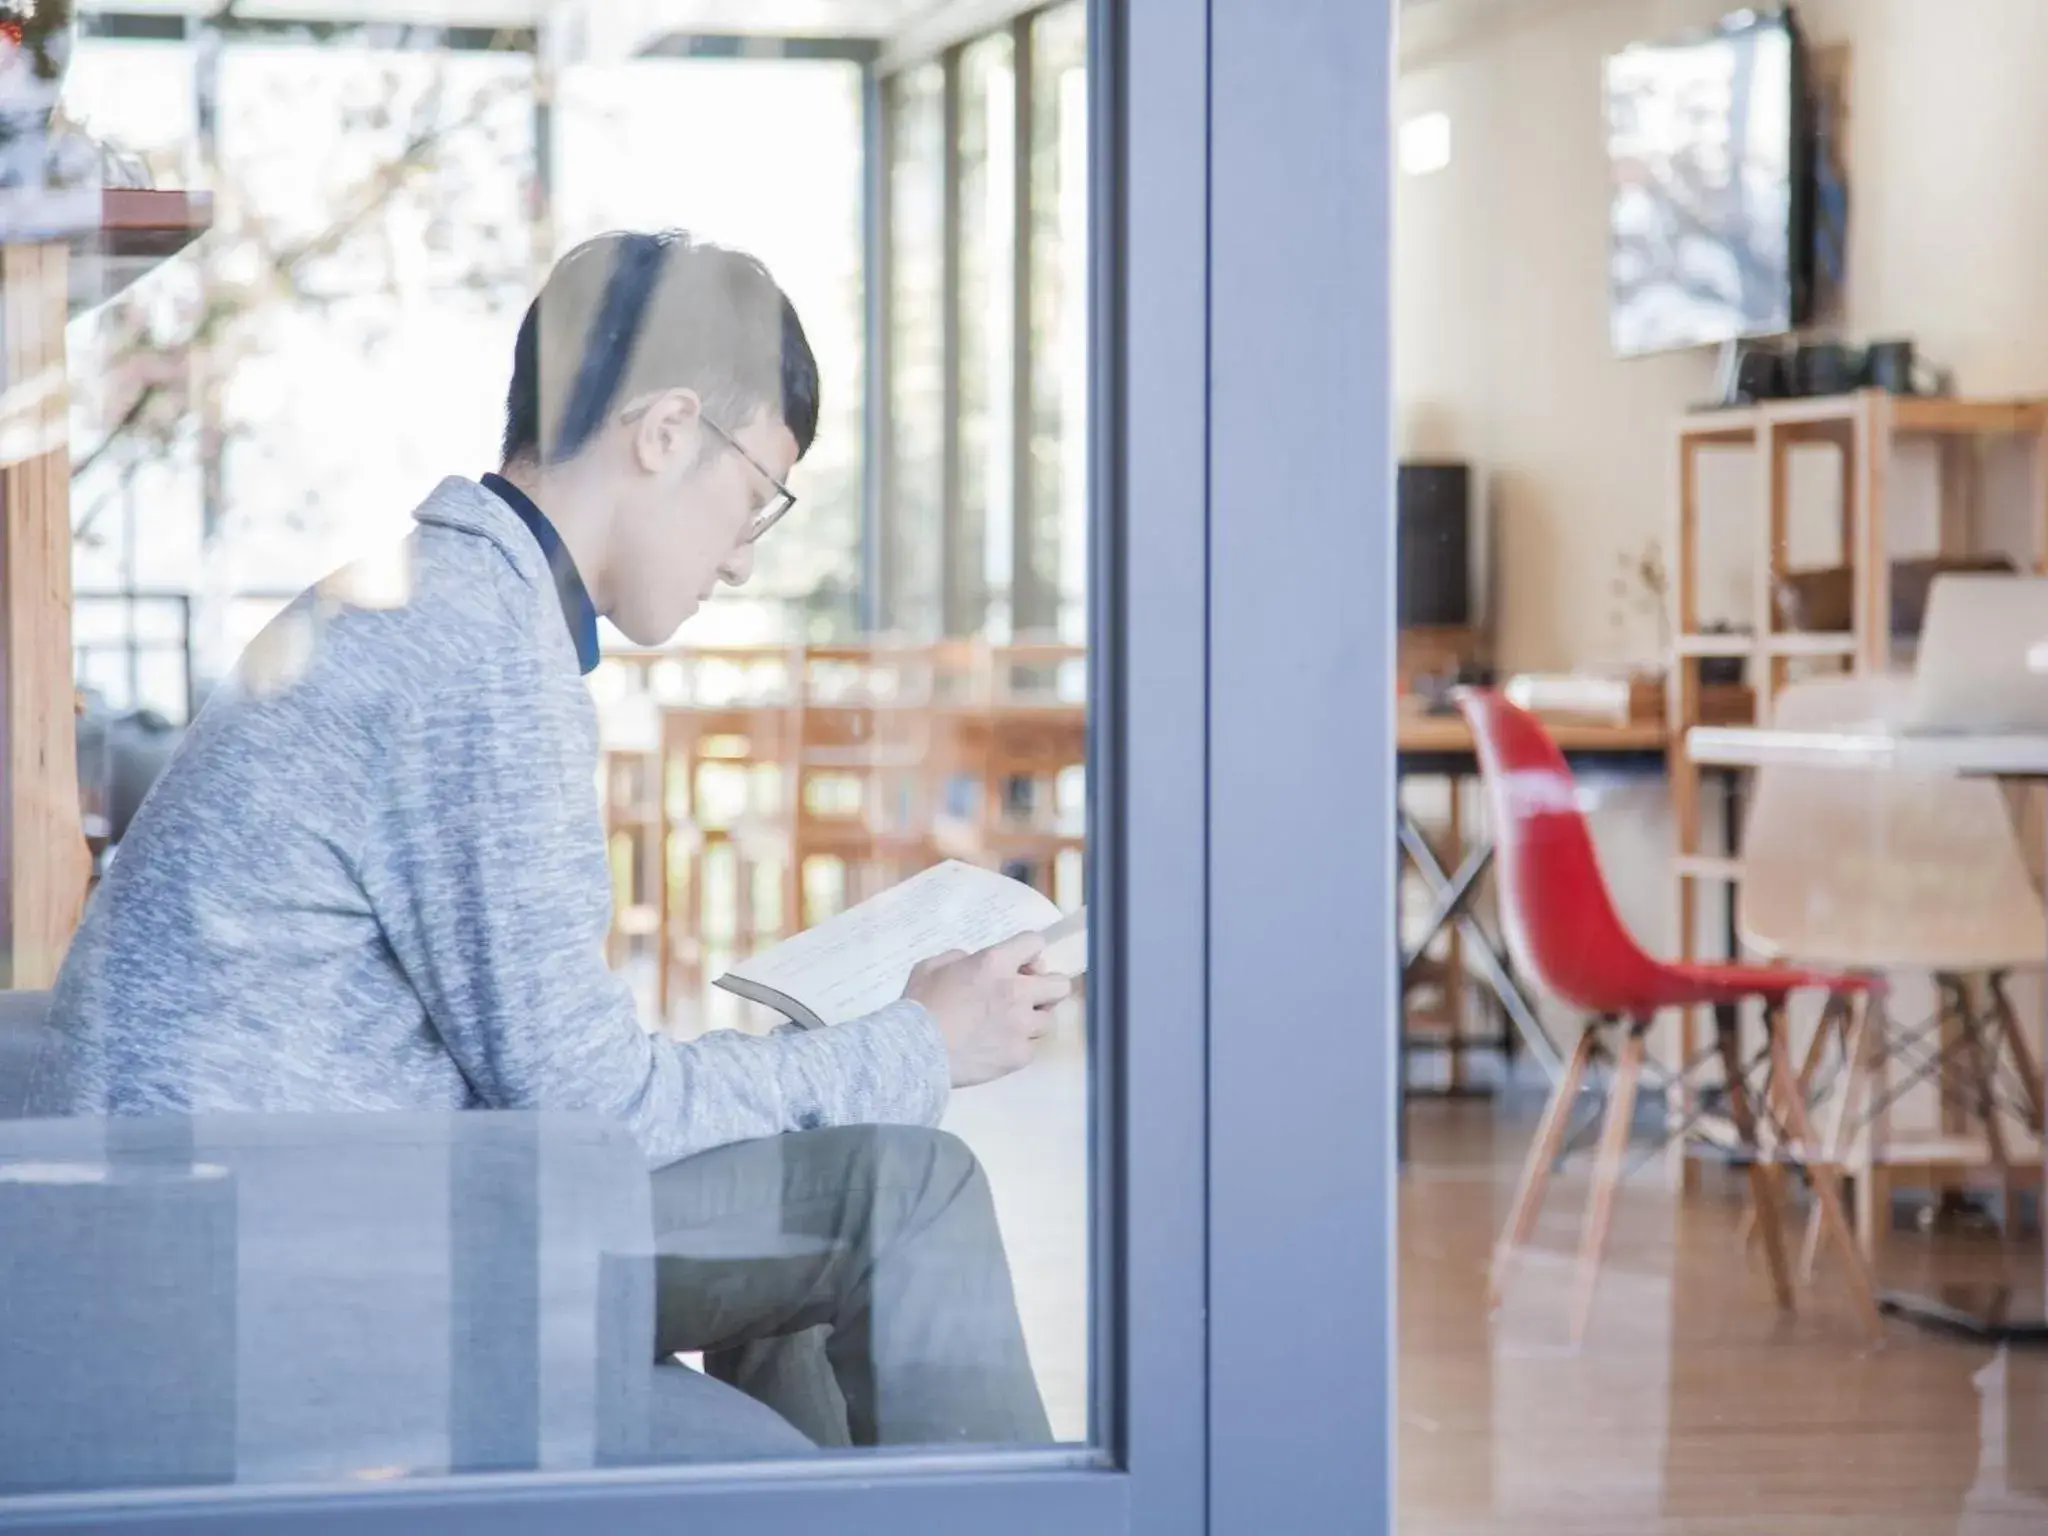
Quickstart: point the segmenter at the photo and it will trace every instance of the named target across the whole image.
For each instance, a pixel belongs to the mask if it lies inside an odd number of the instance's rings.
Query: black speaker
[[[1403,463],[1397,472],[1397,614],[1400,627],[1465,626],[1471,624],[1470,526],[1470,468],[1463,463]]]

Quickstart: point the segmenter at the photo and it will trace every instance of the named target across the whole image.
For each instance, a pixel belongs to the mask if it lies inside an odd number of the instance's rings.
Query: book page
[[[1049,974],[1076,977],[1084,976],[1089,970],[1089,952],[1087,911],[1085,907],[1063,918],[1041,932],[1048,945],[1038,964],[1039,969]]]
[[[950,861],[929,870],[733,968],[730,977],[784,994],[830,1024],[860,1017],[900,999],[912,968],[923,960],[951,950],[978,951],[1022,933],[1042,931],[1060,920],[1058,907],[1030,887],[992,871]]]

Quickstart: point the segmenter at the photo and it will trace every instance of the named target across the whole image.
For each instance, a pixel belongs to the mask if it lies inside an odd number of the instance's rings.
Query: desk
[[[1990,777],[2019,782],[2048,782],[2048,734],[2007,734],[1904,737],[1874,725],[1866,731],[1802,732],[1754,728],[1696,727],[1686,735],[1686,755],[1696,763],[1727,768],[1780,765],[1828,768],[1884,768]],[[2018,1301],[2002,1289],[1968,1301],[1898,1292],[1884,1292],[1879,1299],[1884,1309],[1914,1321],[1996,1342],[2048,1343],[2048,1299],[2037,1293]],[[2048,934],[2043,935],[2044,952],[2048,952]]]
[[[1619,724],[1563,719],[1546,721],[1545,726],[1567,757],[1654,756],[1661,761],[1668,745],[1669,733],[1662,721],[1642,721]],[[1462,716],[1455,714],[1437,715],[1404,709],[1397,715],[1397,751],[1402,760],[1435,756],[1458,758],[1470,765],[1474,752],[1473,738]]]
[[[1757,727],[1695,727],[1686,738],[1687,758],[1704,766],[1751,768],[1779,764],[1796,766],[1886,768],[2026,780],[2048,779],[2048,734],[1902,736],[1879,729],[1853,732],[1796,732]]]
[[[1505,946],[1482,926],[1471,908],[1496,851],[1490,836],[1472,840],[1459,852],[1456,870],[1446,870],[1415,820],[1398,801],[1398,783],[1412,777],[1441,777],[1455,782],[1479,776],[1474,743],[1462,715],[1430,715],[1404,708],[1397,715],[1397,838],[1401,852],[1429,889],[1432,907],[1420,942],[1399,952],[1403,988],[1435,938],[1449,930],[1462,939],[1462,952],[1499,1004],[1514,1035],[1554,1083],[1562,1074],[1565,1056],[1543,1026],[1534,1003],[1515,978]],[[1560,720],[1547,723],[1552,735],[1573,765],[1662,773],[1669,736],[1661,721],[1621,724]],[[1404,1005],[1400,1021],[1400,1061],[1397,1075],[1399,1144],[1405,1154],[1408,1059],[1411,1046]]]

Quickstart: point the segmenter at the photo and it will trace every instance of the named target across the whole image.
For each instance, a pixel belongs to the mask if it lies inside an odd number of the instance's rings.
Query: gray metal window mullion
[[[1032,141],[1035,123],[1033,28],[1034,13],[1021,16],[1013,23],[1013,235],[1011,303],[1011,503],[1010,615],[1012,633],[1017,636],[1052,627],[1035,558],[1036,536],[1035,467],[1032,454],[1034,359],[1032,348],[1032,221],[1034,206],[1031,183]]]
[[[859,622],[865,634],[899,627],[900,558],[894,552],[902,531],[888,511],[895,474],[893,459],[893,401],[891,397],[891,334],[893,322],[893,268],[890,251],[894,223],[891,190],[895,129],[886,80],[868,63],[862,76],[865,198],[862,212],[865,348],[864,456],[861,485],[860,599]]]
[[[138,514],[133,477],[132,473],[125,476],[121,492],[122,516],[121,586],[123,595],[127,707],[132,710],[141,706],[141,691],[139,658],[141,638],[138,622]]]
[[[941,403],[942,453],[940,497],[940,631],[947,637],[966,633],[972,628],[961,552],[972,542],[965,538],[961,508],[963,479],[961,419],[962,387],[961,304],[962,290],[962,222],[960,129],[961,49],[950,49],[943,57],[942,121],[941,272],[942,394]]]
[[[221,422],[219,392],[210,364],[201,356],[187,360],[186,387],[193,390],[200,417],[199,459],[202,562],[212,550],[224,513],[225,490],[222,462],[225,435]],[[226,39],[222,30],[204,18],[193,21],[195,117],[203,186],[218,190],[221,178],[219,130],[219,86],[221,54]],[[210,287],[211,271],[202,263],[200,283]]]
[[[556,175],[555,152],[556,108],[559,74],[553,49],[538,39],[531,56],[532,126],[536,198],[530,230],[531,243],[530,260],[533,285],[537,291],[555,260],[558,235],[554,192]]]

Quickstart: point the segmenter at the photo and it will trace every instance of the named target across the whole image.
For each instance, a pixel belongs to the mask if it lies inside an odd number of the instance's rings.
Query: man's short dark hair
[[[647,392],[682,387],[696,389],[713,421],[732,431],[765,406],[788,426],[802,456],[814,440],[821,398],[816,362],[796,312],[763,263],[751,256],[673,231],[609,233],[579,245],[560,260],[525,314],[516,340],[503,443],[503,461],[562,462],[584,449],[613,411]]]

